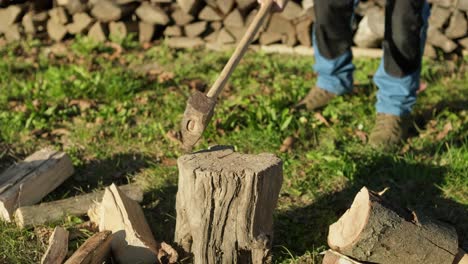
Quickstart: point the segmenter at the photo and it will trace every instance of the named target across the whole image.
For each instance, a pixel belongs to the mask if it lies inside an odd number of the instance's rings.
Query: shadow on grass
[[[176,200],[177,186],[173,184],[167,183],[164,187],[152,189],[145,193],[143,204],[145,215],[149,225],[157,241],[164,241],[172,245],[175,243],[173,243],[176,221]]]
[[[468,207],[445,198],[439,186],[443,185],[447,171],[445,167],[409,163],[401,159],[386,155],[376,156],[363,156],[359,154],[356,158],[365,159],[357,170],[358,172],[345,188],[340,191],[324,195],[308,206],[280,212],[276,215],[275,224],[275,243],[274,253],[277,258],[285,255],[283,245],[292,255],[299,256],[315,249],[317,245],[327,245],[328,226],[335,222],[349,207],[358,191],[364,186],[376,191],[381,191],[386,187],[390,187],[384,196],[395,204],[411,209],[455,226],[459,235],[460,245],[466,249],[468,245]]]
[[[426,126],[429,120],[436,116],[444,110],[447,110],[454,113],[459,113],[468,110],[468,99],[455,99],[457,100],[445,101],[439,101],[436,105],[432,105],[423,109],[416,114],[414,118],[415,123],[418,127],[422,128]],[[415,130],[411,132],[416,132]]]
[[[141,153],[118,153],[104,159],[94,159],[87,161],[83,164],[75,167],[75,173],[58,188],[51,193],[45,200],[55,200],[71,196],[80,194],[84,192],[90,192],[96,188],[101,189],[114,183],[117,185],[123,185],[129,183],[130,180],[143,169],[148,167],[151,162],[152,157],[148,157]]]

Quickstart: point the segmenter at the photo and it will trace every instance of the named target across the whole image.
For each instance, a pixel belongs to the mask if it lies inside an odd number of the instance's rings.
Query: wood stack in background
[[[143,44],[164,39],[169,46],[180,48],[207,46],[220,49],[234,45],[241,37],[256,13],[258,5],[256,0],[78,0],[12,0],[8,1],[0,1],[0,43],[36,38],[57,42],[79,35],[86,35],[100,43],[109,40],[118,41],[132,34]],[[313,0],[290,0],[283,13],[272,13],[253,43],[264,46],[288,48],[300,46],[311,47],[311,29],[314,22]],[[438,50],[444,53],[450,53],[468,50],[467,20],[468,0],[430,0],[432,11],[425,54],[432,57],[436,56]],[[355,31],[354,42],[357,47],[368,48],[380,48],[384,33],[384,1],[374,0],[362,0],[356,10]]]

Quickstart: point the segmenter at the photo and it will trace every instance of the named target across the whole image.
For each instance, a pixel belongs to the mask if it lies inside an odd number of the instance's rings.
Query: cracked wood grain
[[[266,263],[271,262],[271,247],[273,236],[273,216],[282,182],[282,163],[279,158],[271,154],[248,155],[237,153],[228,148],[218,148],[210,151],[204,151],[183,156],[178,159],[179,174],[179,187],[176,204],[177,218],[175,240],[183,249],[187,253],[192,254],[194,263]]]

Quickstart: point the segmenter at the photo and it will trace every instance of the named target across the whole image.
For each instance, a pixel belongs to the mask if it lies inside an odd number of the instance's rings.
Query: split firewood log
[[[364,187],[356,196],[350,209],[336,222],[329,227],[328,244],[334,250],[360,261],[387,264],[399,263],[404,264],[420,263],[431,264],[452,264],[458,252],[458,237],[454,228],[443,223],[425,217],[414,212],[396,207],[382,199],[380,195],[370,191]]]

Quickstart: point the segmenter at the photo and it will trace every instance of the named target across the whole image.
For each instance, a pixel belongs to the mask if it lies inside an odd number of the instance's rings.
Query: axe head
[[[208,97],[204,94],[198,91],[195,91],[188,100],[182,121],[181,128],[182,139],[183,147],[184,151],[189,152],[191,151],[193,147],[198,141],[201,137],[204,131],[212,118],[217,101],[214,98]]]

